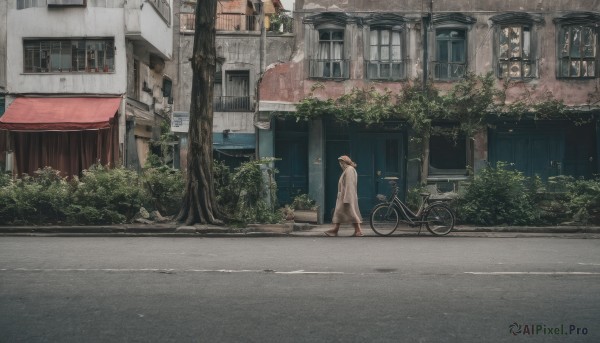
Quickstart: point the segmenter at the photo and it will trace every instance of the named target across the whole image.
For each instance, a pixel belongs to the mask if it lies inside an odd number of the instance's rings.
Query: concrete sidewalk
[[[205,237],[226,236],[240,237],[289,236],[305,237],[310,236],[327,238],[323,232],[332,228],[331,224],[318,225],[290,222],[282,224],[255,224],[240,228],[223,226],[205,225],[183,226],[177,223],[169,222],[170,223],[140,224],[99,225],[77,226],[56,225],[44,226],[0,226],[0,235],[8,236],[47,235],[72,235],[77,236],[81,235],[100,236],[201,236]],[[600,235],[600,227],[594,226],[542,226],[538,227],[512,226],[483,227],[477,226],[461,226],[456,227],[449,235],[463,236],[468,235],[505,234],[589,234],[593,236]],[[433,236],[423,227],[419,232],[419,228],[400,226],[393,235],[403,235],[410,236],[414,235]],[[353,229],[351,225],[342,225],[339,233],[340,237],[352,235]],[[370,228],[368,222],[362,224],[362,229],[365,236],[377,236]]]

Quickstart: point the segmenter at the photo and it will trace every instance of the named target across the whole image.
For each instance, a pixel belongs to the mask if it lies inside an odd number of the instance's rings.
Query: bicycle
[[[410,208],[402,201],[398,197],[399,188],[396,183],[397,177],[386,178],[392,187],[391,199],[387,199],[382,195],[378,195],[379,199],[384,201],[373,208],[370,215],[370,226],[375,233],[381,236],[389,236],[396,230],[401,222],[408,224],[411,227],[419,226],[419,234],[424,223],[429,232],[437,236],[442,236],[447,234],[453,230],[455,223],[455,216],[453,212],[447,205],[442,202],[436,202],[428,203],[431,194],[427,193],[421,193],[422,201],[416,213],[410,210]]]

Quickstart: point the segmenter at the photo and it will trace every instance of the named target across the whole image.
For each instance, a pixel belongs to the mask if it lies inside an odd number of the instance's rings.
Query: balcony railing
[[[236,14],[217,14],[217,17],[215,27],[217,31],[247,31],[260,32],[259,17],[260,16]],[[180,31],[195,31],[195,13],[180,13]]]
[[[367,74],[367,78],[371,80],[388,80],[393,81],[398,80],[402,80],[406,79],[407,61],[380,61],[374,60],[372,61],[365,61],[365,69]]]
[[[249,31],[256,32],[260,31],[259,16],[253,15],[253,16],[238,14],[217,14],[216,29],[218,31]],[[180,13],[180,31],[184,32],[195,31],[195,13]],[[267,30],[268,32],[285,33],[293,33],[293,20],[289,19],[280,23],[271,22]]]
[[[433,62],[434,72],[434,78],[438,80],[454,80],[462,78],[465,74],[467,69],[466,63],[462,62]]]
[[[336,79],[349,79],[349,68],[350,64],[348,59],[309,59],[309,77],[313,78]]]
[[[170,25],[171,24],[170,20],[171,16],[171,8],[169,2],[170,1],[164,0],[147,0],[163,19],[166,23]]]
[[[519,79],[524,79],[535,78],[537,74],[537,66],[536,61],[530,60],[500,60],[498,64],[498,76],[502,78]]]
[[[247,112],[252,110],[251,101],[249,96],[216,96],[213,100],[213,107],[214,111],[219,112]]]

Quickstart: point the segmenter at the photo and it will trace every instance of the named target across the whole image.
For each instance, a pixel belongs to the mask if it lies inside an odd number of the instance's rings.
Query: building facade
[[[363,1],[297,0],[294,13],[297,36],[293,59],[267,70],[259,85],[259,118],[267,124],[259,132],[259,156],[274,156],[282,159],[278,164],[279,199],[289,203],[295,194],[307,193],[321,206],[320,221],[329,221],[335,203],[339,173],[337,156],[349,155],[358,163],[359,185],[359,203],[364,216],[371,209],[378,193],[388,193],[384,177],[400,177],[403,193],[423,181],[444,190],[455,190],[458,185],[469,178],[469,168],[476,172],[488,164],[505,161],[528,176],[538,175],[543,179],[562,174],[588,178],[598,173],[600,166],[599,112],[600,108],[599,47],[600,1],[575,2],[566,0],[514,1],[444,1],[418,0],[381,2]],[[419,154],[411,143],[417,136],[405,123],[391,121],[371,127],[358,123],[347,124],[328,119],[319,119],[299,123],[284,119],[280,114],[294,110],[296,104],[311,95],[324,99],[335,99],[355,88],[399,92],[414,79],[431,80],[436,88],[447,91],[467,73],[482,75],[493,72],[498,89],[510,80],[506,102],[510,103],[526,94],[535,102],[550,95],[565,104],[574,120],[530,118],[498,119],[476,135],[451,142],[446,137],[431,136],[426,180],[421,180],[422,166]],[[457,122],[436,125],[461,125]]]
[[[134,168],[142,167],[150,149],[150,141],[158,136],[161,117],[168,117],[170,96],[165,92],[172,80],[164,72],[165,61],[172,57],[172,15],[170,0],[7,0],[6,5],[5,85],[6,111],[0,119],[0,137],[4,142],[2,154],[8,156],[3,166],[17,174],[32,173],[37,169],[47,166],[60,170],[66,175],[76,175],[93,164],[124,165]]]
[[[268,18],[283,11],[280,1],[258,1],[224,0],[217,3],[216,34],[217,68],[214,87],[213,147],[215,159],[221,160],[233,167],[243,161],[255,157],[256,141],[255,115],[257,107],[257,83],[268,66],[290,59],[295,37],[289,28],[274,31],[269,25]],[[182,169],[186,167],[187,126],[185,122],[189,116],[191,98],[192,70],[190,60],[193,54],[196,0],[175,0],[176,13],[174,24],[174,57],[167,65],[166,70],[177,77],[173,85],[174,107],[175,116],[172,129],[180,138],[181,148],[180,152]]]

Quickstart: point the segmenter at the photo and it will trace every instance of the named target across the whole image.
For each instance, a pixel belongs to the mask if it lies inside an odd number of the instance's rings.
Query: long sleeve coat
[[[347,166],[340,177],[338,184],[338,191],[335,209],[332,220],[332,223],[363,223],[358,204],[357,185],[357,173],[354,167],[350,166]]]

